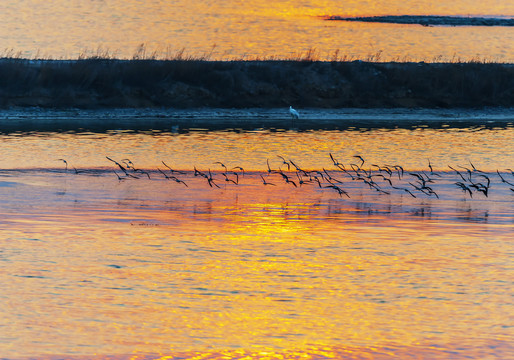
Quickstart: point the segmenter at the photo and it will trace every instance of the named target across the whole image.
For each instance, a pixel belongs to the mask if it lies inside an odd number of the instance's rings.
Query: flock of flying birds
[[[331,169],[313,170],[305,170],[292,160],[279,155],[275,158],[266,160],[267,170],[258,174],[264,186],[275,186],[280,183],[284,183],[296,188],[308,185],[335,191],[342,197],[350,197],[348,187],[350,183],[360,182],[376,193],[387,195],[394,191],[408,194],[414,198],[421,197],[430,197],[439,198],[438,190],[435,184],[442,182],[448,183],[464,192],[468,197],[481,196],[488,197],[493,182],[501,182],[514,192],[514,172],[511,168],[501,172],[487,173],[478,169],[469,161],[469,166],[448,166],[449,172],[435,172],[429,159],[428,169],[416,172],[405,171],[401,165],[387,165],[367,164],[365,159],[359,155],[354,155],[355,162],[345,166],[330,153],[328,153],[333,166]],[[119,181],[146,177],[150,179],[156,176],[162,179],[173,181],[187,188],[191,175],[204,179],[208,186],[219,189],[221,184],[237,186],[245,175],[245,171],[241,166],[229,167],[220,161],[212,163],[220,169],[216,171],[201,171],[194,167],[193,173],[173,169],[162,160],[163,169],[159,168],[155,171],[149,171],[137,168],[133,162],[127,158],[118,161],[106,156],[106,159],[112,163],[114,167],[112,171]],[[58,159],[66,164],[65,171],[69,171],[66,159]],[[85,171],[73,168],[75,173],[80,173]],[[447,180],[449,175],[453,176],[453,180]]]
[[[511,168],[501,172],[497,169],[496,174],[487,173],[478,169],[469,161],[469,166],[447,166],[451,171],[441,173],[434,171],[432,165],[428,159],[428,170],[417,172],[405,171],[401,165],[387,165],[367,164],[364,158],[359,155],[354,155],[355,162],[345,166],[329,153],[333,168],[318,170],[305,170],[292,160],[279,155],[271,161],[275,165],[275,169],[271,167],[270,158],[266,160],[267,171],[258,174],[264,186],[275,186],[280,182],[290,185],[296,188],[306,185],[316,186],[323,189],[330,189],[337,192],[342,197],[350,197],[348,184],[352,182],[360,182],[373,191],[387,195],[394,191],[408,194],[414,198],[421,197],[432,197],[439,198],[437,183],[447,183],[458,188],[471,198],[480,194],[485,197],[489,196],[491,184],[499,180],[514,193],[514,172]],[[137,168],[131,160],[127,158],[118,161],[106,156],[107,160],[111,162],[115,167],[113,171],[119,181],[144,177],[150,179],[156,175],[167,180],[173,181],[189,188],[190,173],[174,169],[162,160],[163,169],[159,168],[155,171],[149,171]],[[220,167],[219,171],[200,171],[195,166],[192,175],[205,179],[207,185],[213,188],[221,188],[220,184],[239,185],[241,178],[245,176],[245,170],[239,166],[229,168],[223,163],[218,161],[212,164]],[[293,121],[300,118],[299,112],[290,106],[289,113]],[[65,171],[68,171],[68,162],[64,159],[57,159],[65,163]],[[456,176],[457,181],[445,179],[449,175]],[[86,171],[73,168],[76,174]],[[279,160],[281,165],[276,165]]]

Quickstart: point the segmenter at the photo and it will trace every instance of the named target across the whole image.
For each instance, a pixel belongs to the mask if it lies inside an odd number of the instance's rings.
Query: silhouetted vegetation
[[[250,107],[281,107],[285,106],[331,108],[358,107],[472,107],[498,106],[514,107],[514,65],[510,64],[474,62],[462,63],[434,63],[343,61],[316,61],[311,58],[295,60],[216,61],[192,59],[160,60],[148,59],[119,60],[110,58],[92,58],[73,60],[29,60],[17,58],[0,59],[0,106],[5,108],[35,106],[59,108],[172,107],[184,108],[205,107],[239,108]]]

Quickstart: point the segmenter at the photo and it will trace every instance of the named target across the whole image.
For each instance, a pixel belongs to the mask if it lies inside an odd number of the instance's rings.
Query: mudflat
[[[287,129],[306,130],[339,129],[385,129],[426,127],[431,128],[501,128],[512,127],[514,123],[514,108],[485,108],[481,109],[463,108],[440,109],[416,108],[341,108],[337,109],[309,108],[298,108],[301,118],[292,120],[287,107],[275,108],[249,108],[237,109],[215,108],[193,108],[187,109],[170,107],[162,108],[123,108],[101,109],[81,109],[77,108],[55,109],[36,107],[16,107],[0,110],[0,132],[55,131],[106,131],[112,129],[142,131],[150,130],[171,131],[175,132],[199,129],[211,130],[230,129],[252,130],[257,129]]]

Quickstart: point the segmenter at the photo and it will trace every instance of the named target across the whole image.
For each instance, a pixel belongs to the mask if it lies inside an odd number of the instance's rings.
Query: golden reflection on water
[[[151,358],[263,359],[325,356],[356,359],[383,356],[445,358],[446,351],[473,358],[487,350],[502,356],[512,350],[507,320],[511,311],[509,275],[512,271],[511,224],[495,223],[495,210],[484,202],[473,205],[490,212],[488,223],[404,215],[401,210],[387,212],[361,211],[358,201],[347,201],[313,187],[297,189],[284,185],[265,187],[252,185],[260,180],[254,173],[242,188],[212,189],[191,181],[191,189],[173,187],[163,181],[136,181],[119,183],[110,176],[68,176],[69,188],[66,194],[55,195],[63,176],[55,173],[45,184],[10,189],[14,197],[38,198],[42,206],[35,208],[27,202],[6,203],[2,211],[2,248],[0,266],[2,282],[2,339],[0,348],[7,357],[98,354],[98,358],[131,354],[138,359],[150,354],[162,354]],[[409,206],[426,206],[414,200],[392,197],[392,201]],[[456,199],[432,207],[450,206]]]
[[[120,160],[128,157],[140,168],[152,169],[163,168],[162,160],[175,169],[192,170],[194,166],[203,170],[220,170],[219,160],[230,168],[241,166],[247,170],[267,170],[267,159],[273,169],[277,169],[282,163],[278,155],[297,162],[302,168],[313,169],[334,168],[328,153],[332,153],[341,163],[348,165],[355,162],[354,154],[362,155],[369,165],[401,164],[407,170],[427,169],[429,158],[435,170],[448,171],[448,166],[469,166],[469,160],[480,170],[493,172],[512,166],[514,150],[514,128],[496,129],[473,128],[461,129],[433,129],[420,127],[411,129],[359,129],[330,131],[326,130],[301,132],[291,131],[270,131],[262,130],[242,132],[228,131],[196,131],[180,134],[166,132],[146,133],[113,132],[105,134],[44,133],[16,136],[6,135],[0,136],[2,143],[2,157],[0,165],[4,169],[35,168],[63,168],[62,157],[68,161],[70,168],[104,168],[113,164],[105,156]],[[27,156],[27,154],[38,154],[38,156]]]
[[[138,52],[141,43],[146,43],[148,48],[142,55],[151,55],[154,51],[163,56],[171,56],[184,47],[188,53],[199,56],[209,54],[214,46],[212,57],[217,59],[253,57],[294,57],[315,47],[324,60],[337,50],[351,58],[363,59],[382,50],[384,59],[432,60],[439,55],[449,60],[455,55],[467,60],[477,57],[503,61],[512,61],[512,29],[488,27],[438,27],[432,28],[417,26],[348,23],[323,21],[318,17],[326,15],[360,16],[385,15],[414,15],[513,16],[514,8],[510,2],[486,1],[477,2],[461,1],[364,1],[286,1],[274,2],[254,0],[244,2],[230,1],[134,1],[110,1],[70,2],[56,1],[49,3],[33,0],[23,2],[8,0],[0,16],[0,20],[6,26],[0,32],[6,49],[13,49],[27,55],[58,58],[65,57],[77,58],[80,54],[95,55],[108,54],[128,59]]]

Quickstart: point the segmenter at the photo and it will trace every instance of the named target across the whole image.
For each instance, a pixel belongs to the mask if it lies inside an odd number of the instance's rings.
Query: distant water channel
[[[265,0],[231,1],[197,0],[153,1],[125,0],[95,1],[68,1],[58,0],[51,2],[6,0],[0,13],[2,50],[8,55],[36,58],[76,58],[80,56],[102,56],[126,58],[190,56],[205,57],[218,60],[264,58],[295,58],[304,56],[309,52],[317,59],[330,61],[334,56],[348,60],[393,61],[483,61],[514,62],[514,28],[490,26],[434,26],[326,21],[324,16],[341,16],[345,17],[391,15],[446,15],[472,17],[513,18],[514,6],[512,1],[502,0],[464,1],[419,0],[406,2],[399,0],[350,0],[342,2],[338,0],[285,0],[271,3]]]
[[[514,311],[512,299],[514,200],[514,133],[513,125],[487,126],[485,121],[470,127],[424,126],[298,130],[272,128],[214,130],[177,127],[165,129],[89,131],[5,131],[0,137],[2,156],[0,160],[0,272],[0,357],[8,359],[224,359],[373,358],[386,359],[511,358],[514,354],[511,315]],[[390,178],[391,184],[379,176],[373,178],[382,191],[340,170],[329,155],[349,169],[356,166],[360,175],[380,174]],[[431,178],[430,186],[438,197],[411,189],[414,196],[403,190],[419,179],[412,173]],[[327,179],[318,174],[322,186],[292,166],[292,162],[306,172],[319,171],[341,181],[332,183],[349,193],[341,196]],[[455,184],[491,180],[488,196],[472,188],[472,196]],[[147,172],[128,170],[134,177],[127,176],[112,160]],[[376,166],[401,166],[405,173],[380,171]],[[194,170],[206,174],[210,171],[215,187]],[[279,170],[297,185],[286,182]]]

